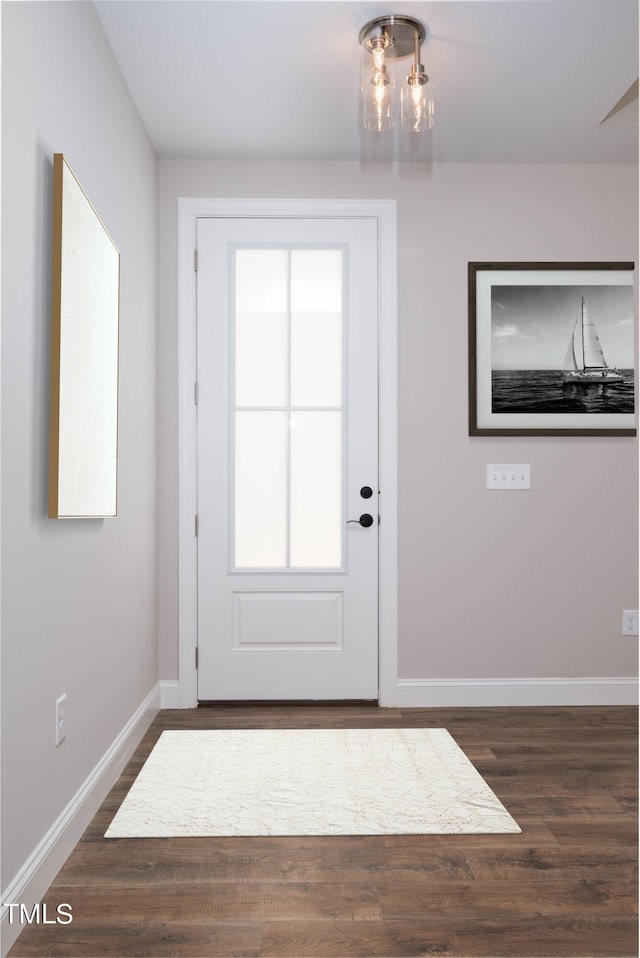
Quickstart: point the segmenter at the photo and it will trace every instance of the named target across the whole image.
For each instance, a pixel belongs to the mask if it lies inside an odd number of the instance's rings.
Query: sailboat
[[[565,383],[580,384],[600,384],[619,383],[623,382],[623,375],[615,368],[607,365],[598,335],[584,298],[582,296],[580,312],[576,320],[567,350],[563,370],[563,379]]]

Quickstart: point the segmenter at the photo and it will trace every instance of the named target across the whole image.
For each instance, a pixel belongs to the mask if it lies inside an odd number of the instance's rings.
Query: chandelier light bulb
[[[404,78],[401,91],[401,119],[402,127],[412,132],[422,132],[433,127],[434,119],[433,85],[424,70],[423,65],[418,63],[412,66],[409,75]]]
[[[373,49],[372,53],[374,68],[376,70],[381,70],[384,65],[384,46],[378,46]]]
[[[388,98],[388,93],[383,82],[376,81],[374,89],[374,98],[377,106],[380,107],[384,104],[384,100]]]

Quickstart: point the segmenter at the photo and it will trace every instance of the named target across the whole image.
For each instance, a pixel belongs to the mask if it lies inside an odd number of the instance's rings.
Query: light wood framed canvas
[[[120,256],[118,250],[63,154],[54,154],[53,189],[52,314],[50,401],[49,518],[115,517],[117,513],[118,377],[119,339],[119,284]]]
[[[469,436],[635,436],[633,262],[547,262],[533,263],[468,263],[469,341]]]

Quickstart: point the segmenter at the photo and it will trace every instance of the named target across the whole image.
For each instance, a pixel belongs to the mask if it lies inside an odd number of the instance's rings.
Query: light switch
[[[530,489],[530,464],[487,464],[487,489],[502,489],[515,490]]]

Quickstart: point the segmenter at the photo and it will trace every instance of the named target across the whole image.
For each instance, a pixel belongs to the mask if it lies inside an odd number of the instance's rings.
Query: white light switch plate
[[[530,489],[530,464],[487,464],[487,489],[508,489],[513,490]]]

